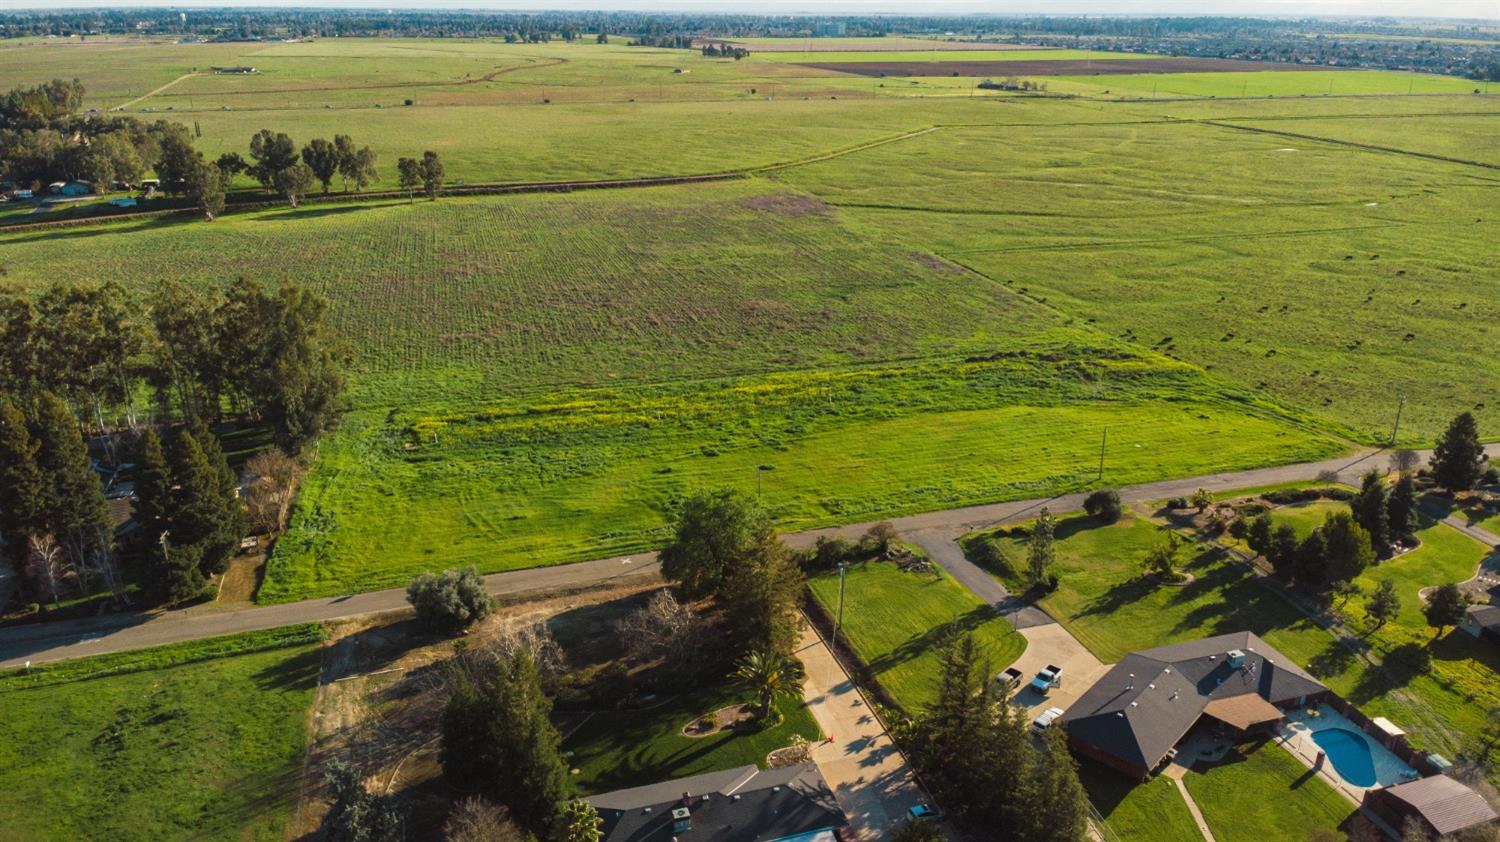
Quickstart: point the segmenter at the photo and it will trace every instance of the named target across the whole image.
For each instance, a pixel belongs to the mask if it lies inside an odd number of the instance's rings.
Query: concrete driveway
[[[1055,623],[1032,626],[1019,630],[1028,643],[1026,651],[1013,665],[1023,673],[1022,688],[1013,699],[1013,703],[1024,707],[1032,717],[1049,707],[1058,707],[1065,710],[1095,682],[1108,668],[1062,626]],[[1062,667],[1062,686],[1051,690],[1044,695],[1025,685],[1048,663]]]

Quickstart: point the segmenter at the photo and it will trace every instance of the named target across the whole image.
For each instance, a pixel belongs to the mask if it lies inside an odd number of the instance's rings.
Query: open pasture
[[[1437,94],[1467,94],[1485,85],[1457,77],[1391,71],[1343,69],[1275,63],[1227,62],[1196,68],[1188,64],[1175,71],[1153,64],[1148,72],[1118,66],[1109,71],[1099,70],[1097,60],[1094,69],[1045,74],[1063,78],[1047,79],[1050,91],[1113,98],[1317,97],[1322,96]],[[1096,76],[1105,72],[1123,75]],[[1038,76],[1045,71],[1026,71]],[[1195,60],[1174,58],[1174,62]]]
[[[908,63],[912,64],[960,62],[1027,62],[1107,60],[1160,62],[1168,57],[1156,55],[1063,49],[1017,49],[1006,47],[983,49],[948,49],[948,43],[933,41],[928,49],[900,51],[899,56],[893,56],[890,51],[820,51],[809,53],[782,51],[756,53],[752,47],[751,59],[765,62],[802,63],[809,61],[834,64],[862,64],[874,62]]]
[[[1436,155],[1500,166],[1500,116],[1492,112],[1477,112],[1466,114],[1403,116],[1359,116],[1300,119],[1296,118],[1228,121],[1235,125],[1351,143]]]
[[[259,599],[272,602],[403,584],[420,571],[471,563],[488,572],[610,556],[656,547],[668,540],[669,513],[675,501],[701,488],[727,487],[760,493],[781,527],[793,529],[860,521],[997,500],[1025,498],[1083,486],[1095,480],[1100,435],[1109,428],[1108,481],[1121,483],[1325,457],[1343,450],[1342,443],[1241,395],[1225,396],[1195,369],[1152,356],[1139,357],[1106,348],[1045,345],[985,362],[942,360],[850,370],[593,390],[563,389],[480,404],[354,413],[320,451],[320,466],[307,481],[290,532],[277,543]]]
[[[126,840],[205,839],[280,840],[291,817],[304,756],[308,712],[318,680],[320,649],[317,627],[299,626],[68,662],[39,668],[30,676],[18,670],[0,676],[0,828],[0,838],[36,840],[111,839]]]
[[[775,177],[814,193],[858,221],[890,232],[1120,338],[1160,350],[1320,415],[1368,442],[1389,436],[1397,390],[1407,394],[1406,441],[1427,442],[1456,410],[1476,409],[1485,428],[1495,426],[1500,408],[1489,398],[1500,385],[1500,371],[1488,362],[1499,298],[1500,258],[1488,247],[1500,224],[1491,213],[1496,180],[1490,170],[1199,124],[1159,124],[1074,127],[955,127],[886,147],[778,173]]]

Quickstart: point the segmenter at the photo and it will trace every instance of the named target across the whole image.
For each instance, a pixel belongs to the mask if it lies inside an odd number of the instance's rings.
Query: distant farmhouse
[[[1460,624],[1460,628],[1474,637],[1494,643],[1500,643],[1500,606],[1486,604],[1482,605],[1472,605],[1467,608],[1465,617]]]
[[[603,842],[694,842],[834,842],[841,839],[848,822],[827,783],[815,765],[809,763],[762,771],[753,765],[588,797],[602,818]]]
[[[252,66],[215,66],[210,68],[214,74],[236,74],[243,75],[256,73],[257,69]]]
[[[1286,711],[1327,697],[1330,690],[1251,632],[1240,632],[1128,654],[1064,713],[1061,721],[1073,750],[1137,779],[1145,780],[1164,762],[1198,721],[1206,716],[1240,735],[1259,730],[1270,731],[1283,722]]]

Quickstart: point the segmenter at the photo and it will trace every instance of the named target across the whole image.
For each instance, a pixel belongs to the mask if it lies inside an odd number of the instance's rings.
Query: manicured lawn
[[[1287,523],[1293,526],[1297,533],[1299,539],[1305,538],[1316,528],[1322,526],[1328,515],[1337,511],[1350,511],[1348,502],[1325,500],[1318,500],[1276,507],[1272,511],[1272,519],[1275,524]]]
[[[1382,579],[1393,579],[1401,600],[1401,610],[1394,622],[1413,628],[1427,628],[1419,593],[1421,589],[1449,582],[1461,582],[1473,577],[1479,564],[1489,552],[1489,547],[1449,526],[1439,523],[1432,523],[1416,533],[1422,544],[1417,549],[1368,568],[1355,581],[1368,593],[1373,591]]]
[[[571,764],[581,772],[575,779],[585,792],[600,792],[641,785],[749,764],[765,766],[768,753],[789,744],[794,733],[814,742],[822,736],[802,698],[780,700],[777,705],[783,721],[762,731],[747,734],[721,733],[702,738],[684,736],[681,729],[696,718],[729,705],[749,701],[749,695],[721,689],[671,699],[658,707],[642,711],[616,711],[596,713],[564,742],[564,751],[573,752]]]
[[[973,631],[993,672],[1008,666],[1025,650],[1026,641],[1015,629],[968,589],[942,574],[906,573],[892,563],[872,562],[852,566],[846,573],[843,619],[843,630],[858,656],[870,667],[877,680],[908,712],[917,712],[936,700],[940,644],[952,631]],[[809,581],[814,595],[832,617],[838,612],[838,573],[824,573]]]
[[[280,839],[290,817],[305,749],[307,717],[318,679],[321,646],[315,625],[247,634],[76,661],[0,677],[0,838],[38,840]]]
[[[1221,842],[1271,842],[1275,840],[1302,840],[1312,829],[1336,829],[1355,812],[1355,807],[1278,745],[1268,742],[1239,746],[1244,755],[1233,751],[1223,762],[1210,766],[1199,765],[1183,780],[1217,840]]]
[[[1395,625],[1367,640],[1386,658],[1386,666],[1376,670],[1342,646],[1330,632],[1322,628],[1273,591],[1254,581],[1219,549],[1206,549],[1193,558],[1185,549],[1183,570],[1195,578],[1183,587],[1164,587],[1140,576],[1140,560],[1155,539],[1156,528],[1144,520],[1103,527],[1081,515],[1060,520],[1056,550],[1060,587],[1039,603],[1104,662],[1114,662],[1128,652],[1235,631],[1252,630],[1369,715],[1385,715],[1410,732],[1414,744],[1452,755],[1464,737],[1482,727],[1486,706],[1499,702],[1494,686],[1496,656],[1461,633],[1451,633],[1430,650],[1426,645],[1432,634]],[[1025,559],[1023,539],[1002,536],[997,542],[1005,553],[1018,561]],[[973,557],[973,542],[986,539],[983,533],[965,539]]]
[[[1144,784],[1137,784],[1115,771],[1083,758],[1079,762],[1079,774],[1090,800],[1117,837],[1125,842],[1148,840],[1155,842],[1201,842],[1202,838],[1185,802],[1172,781],[1159,776]]]

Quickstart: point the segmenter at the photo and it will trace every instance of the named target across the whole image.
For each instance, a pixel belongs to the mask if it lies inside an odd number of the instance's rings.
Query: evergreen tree
[[[466,673],[456,670],[450,696],[442,713],[440,756],[444,774],[455,788],[467,789],[498,774],[498,757],[499,741],[496,735],[493,698],[488,696],[475,686]]]
[[[142,567],[148,590],[158,603],[175,604],[198,597],[204,592],[207,583],[201,571],[202,551],[199,546],[191,544],[173,544],[170,532],[157,534],[146,551]]]
[[[191,544],[198,549],[204,569],[211,572],[221,572],[235,552],[242,537],[245,519],[237,497],[225,494],[221,467],[212,464],[197,436],[185,429],[178,434],[172,453],[172,476],[176,485],[172,496],[171,537],[175,544]]]
[[[159,541],[162,533],[170,529],[173,482],[166,456],[159,438],[154,429],[147,428],[137,443],[134,460],[136,464],[132,516],[138,527],[137,535],[140,548],[148,549]]]
[[[1320,527],[1312,531],[1298,546],[1295,577],[1299,583],[1311,586],[1327,584],[1330,580],[1328,574],[1327,543]]]
[[[1456,417],[1438,440],[1432,458],[1431,463],[1437,484],[1452,493],[1470,490],[1478,483],[1483,471],[1484,451],[1480,442],[1476,418],[1469,412],[1465,412]]]
[[[796,605],[806,581],[792,554],[773,533],[762,533],[748,555],[729,571],[719,595],[724,609],[725,623],[734,646],[741,652],[768,650],[790,654],[796,646],[798,620]]]
[[[1088,801],[1078,775],[1078,767],[1068,750],[1062,728],[1054,727],[1045,732],[1035,775],[1035,797],[1029,815],[1033,823],[1031,833],[1024,838],[1041,842],[1074,842],[1087,838],[1089,828]]]
[[[261,413],[270,425],[279,445],[289,453],[300,453],[328,427],[343,407],[344,378],[327,313],[328,301],[307,291],[297,284],[287,283],[279,289],[271,311],[272,319],[268,327],[263,365],[252,381]]]
[[[1258,555],[1267,556],[1271,549],[1274,527],[1274,523],[1268,513],[1263,513],[1251,521],[1247,537],[1247,543],[1251,550]]]
[[[1361,489],[1350,502],[1351,512],[1356,522],[1369,534],[1371,543],[1377,552],[1382,552],[1389,546],[1388,493],[1383,479],[1377,471],[1372,470],[1364,475]]]
[[[568,803],[574,795],[574,786],[560,749],[561,737],[549,720],[552,703],[542,692],[539,675],[531,658],[523,652],[514,657],[496,687],[496,729],[501,744],[498,792],[503,794],[518,822],[533,833],[543,837],[553,836],[562,826]]]
[[[1047,508],[1043,507],[1039,515],[1028,542],[1028,568],[1031,585],[1036,586],[1044,585],[1048,582],[1047,573],[1055,558],[1054,536],[1055,523]]]
[[[1295,529],[1291,524],[1281,523],[1273,532],[1266,556],[1279,576],[1285,579],[1295,577],[1298,565],[1299,543]]]
[[[1375,556],[1369,533],[1355,521],[1348,511],[1337,511],[1329,514],[1320,530],[1326,545],[1327,573],[1325,582],[1356,579],[1374,560]]]
[[[730,571],[742,564],[766,543],[772,530],[769,518],[751,499],[732,490],[699,491],[684,501],[677,512],[674,540],[659,555],[663,577],[678,583],[685,597],[697,598],[718,592]]]
[[[1440,636],[1447,627],[1457,625],[1464,617],[1470,602],[1468,595],[1455,583],[1450,582],[1439,586],[1429,595],[1427,604],[1424,610],[1425,620],[1436,630],[1434,640]]]
[[[32,436],[22,411],[9,396],[0,396],[0,549],[18,565],[25,560],[30,536],[43,531],[47,511],[55,505],[50,500],[51,492],[38,464],[40,445]]]
[[[560,842],[599,842],[603,837],[602,828],[602,819],[596,809],[587,801],[580,799],[571,801],[567,804],[563,824],[563,829],[559,836]]]
[[[1374,630],[1382,627],[1392,618],[1399,614],[1401,605],[1399,595],[1396,590],[1393,580],[1387,578],[1381,580],[1377,588],[1368,599],[1365,606],[1367,614],[1374,620]]]
[[[1418,528],[1416,490],[1415,481],[1410,473],[1403,473],[1389,495],[1387,502],[1387,521],[1390,532],[1393,538],[1409,536]]]
[[[41,396],[37,427],[38,451],[38,467],[46,482],[50,483],[49,510],[45,515],[46,526],[59,540],[82,575],[90,571],[100,573],[116,597],[124,594],[110,555],[111,522],[101,483],[92,466],[92,461],[78,425],[66,403],[52,392]]]

